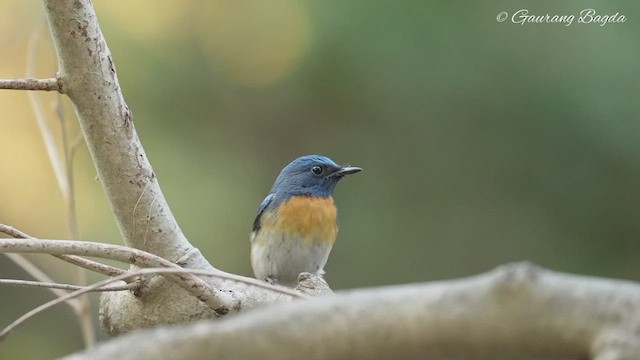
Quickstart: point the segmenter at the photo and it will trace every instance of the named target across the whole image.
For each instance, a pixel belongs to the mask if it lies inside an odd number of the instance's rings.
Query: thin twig
[[[94,261],[71,255],[53,255],[54,257],[89,270],[111,277],[123,274],[125,271],[121,269],[104,264]],[[7,225],[0,224],[0,232],[19,239],[35,239],[35,238],[17,229]]]
[[[38,287],[51,289],[70,290],[74,291],[86,288],[86,286],[83,286],[50,282],[32,281],[26,280],[4,279],[0,279],[0,285],[5,285],[23,287]],[[121,291],[133,291],[138,288],[138,284],[134,283],[131,283],[120,286],[103,287],[90,290],[90,292]],[[66,295],[66,292],[62,292],[62,296]]]
[[[130,272],[113,278],[104,280],[75,291],[37,307],[23,315],[1,331],[0,332],[0,342],[4,340],[11,331],[30,318],[53,306],[54,306],[68,299],[71,299],[96,289],[104,287],[114,282],[122,280],[134,276],[161,274],[184,274],[206,276],[210,276],[235,280],[225,274],[220,272],[215,272],[191,269],[148,268]],[[275,290],[281,293],[299,298],[311,299],[311,298],[284,287],[279,287],[267,284]]]
[[[6,256],[24,270],[30,275],[37,280],[41,282],[53,282],[53,279],[52,279],[35,265],[23,256],[19,254],[6,253]],[[71,308],[73,312],[79,311],[79,305],[77,300],[73,299],[66,302]],[[65,292],[54,288],[49,289],[54,295],[58,297],[63,296],[66,294]]]
[[[37,123],[42,136],[58,185],[62,193],[63,198],[67,201],[69,194],[68,184],[63,163],[63,158],[59,153],[53,132],[46,118],[40,101],[36,93],[30,91],[28,95],[31,106],[34,112]],[[35,56],[38,44],[45,22],[41,21],[33,30],[29,39],[27,57],[27,77],[33,77],[35,73]]]
[[[125,270],[121,269],[94,261],[82,258],[77,256],[67,255],[52,255],[57,258],[65,261],[69,263],[91,271],[105,275],[111,277],[120,275],[125,273]]]
[[[68,133],[65,122],[63,105],[61,95],[57,95],[57,99],[56,114],[58,118],[60,127],[62,145],[64,156],[64,165],[66,172],[66,188],[69,191],[67,199],[67,212],[68,224],[73,240],[79,240],[79,233],[77,221],[74,185],[73,156],[71,146],[68,139]],[[64,188],[59,189],[64,193]]]
[[[72,162],[78,149],[81,145],[85,144],[84,137],[81,131],[79,131],[71,142],[69,146],[70,158]]]
[[[32,263],[21,255],[19,254],[11,254],[7,253],[6,256],[13,261],[28,273],[39,281],[34,282],[38,284],[55,284],[51,278]],[[83,305],[80,299],[68,299],[66,302],[80,321],[87,316],[91,316],[87,307]],[[68,293],[56,287],[49,287],[49,290],[58,297],[62,297]],[[84,338],[88,346],[93,345],[93,342],[87,340],[93,339],[89,336]],[[82,330],[83,335],[86,334],[90,335],[96,331],[92,329],[89,331]],[[136,283],[132,283],[127,285],[136,287],[140,285]],[[83,330],[85,326],[81,324]],[[14,280],[19,281],[26,282],[21,280]]]
[[[0,89],[15,90],[23,90],[46,91],[59,91],[60,89],[59,82],[57,78],[38,79],[32,78],[28,78],[24,79],[0,79]]]
[[[32,239],[33,237],[11,226],[0,224],[0,232],[4,233],[15,238]]]
[[[58,94],[55,113],[59,121],[64,157],[64,164],[66,172],[66,189],[68,190],[67,203],[67,216],[68,224],[71,234],[73,240],[79,240],[79,232],[77,219],[73,161],[75,150],[71,149],[68,139],[68,130],[65,122],[64,109],[62,95]],[[92,348],[95,344],[96,340],[96,336],[93,323],[93,319],[91,315],[88,296],[85,295],[78,298],[80,305],[80,310],[77,315],[86,348]],[[75,268],[78,285],[86,285],[87,282],[85,269],[78,267]],[[59,188],[63,192],[63,188]]]

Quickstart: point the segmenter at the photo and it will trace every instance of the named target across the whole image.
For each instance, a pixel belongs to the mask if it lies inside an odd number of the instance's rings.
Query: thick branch
[[[59,77],[64,84],[65,92],[72,101],[98,175],[123,237],[127,245],[153,253],[174,262],[192,249],[175,220],[161,191],[156,177],[140,142],[133,123],[132,115],[123,97],[111,53],[102,34],[90,0],[63,1],[55,0],[44,0],[47,18],[53,37],[59,61]],[[208,262],[201,257],[193,265],[208,267]]]
[[[117,338],[87,353],[72,356],[67,359],[183,359],[188,358],[331,359],[359,359],[382,358],[425,359],[636,359],[640,351],[640,284],[550,272],[525,263],[505,266],[486,274],[461,280],[352,291],[308,301],[277,305],[234,317],[232,321],[204,322],[179,327],[154,329]]]
[[[0,89],[21,90],[51,91],[57,91],[62,92],[62,87],[60,83],[58,78],[40,79],[26,78],[28,79],[0,79]]]

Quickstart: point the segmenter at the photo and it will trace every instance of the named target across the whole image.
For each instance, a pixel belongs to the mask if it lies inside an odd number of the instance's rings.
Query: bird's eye
[[[312,169],[311,169],[314,174],[319,175],[323,173],[323,168],[320,166],[313,166]]]

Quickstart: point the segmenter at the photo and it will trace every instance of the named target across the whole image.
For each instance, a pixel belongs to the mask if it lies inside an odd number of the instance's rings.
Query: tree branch
[[[53,256],[71,264],[75,265],[88,270],[108,276],[112,277],[120,275],[126,272],[124,270],[94,261],[88,260],[77,256],[67,255],[53,255]]]
[[[565,274],[541,269],[528,263],[503,266],[486,274],[459,280],[350,291],[306,301],[272,306],[236,316],[230,321],[193,323],[187,326],[158,328],[120,337],[98,346],[95,350],[71,356],[66,360],[159,358],[166,359],[205,358],[226,359],[230,358],[297,359],[310,356],[315,359],[360,359],[383,358],[424,359],[599,359],[633,360],[640,354],[640,284]]]
[[[41,282],[53,282],[53,279],[51,278],[26,258],[19,254],[5,253],[6,256],[35,279]],[[67,301],[67,303],[75,314],[77,315],[80,310],[80,305],[77,300],[73,299]],[[57,289],[51,288],[50,291],[57,297],[65,295],[64,291]]]
[[[46,14],[59,60],[59,77],[64,84],[65,92],[72,101],[99,178],[126,244],[172,261],[176,260],[192,249],[179,227],[169,208],[134,127],[132,115],[122,94],[111,53],[103,36],[90,0],[65,1],[53,0],[44,0]],[[193,265],[208,267],[208,263],[202,256]]]
[[[57,91],[62,92],[62,87],[60,83],[58,78],[38,79],[30,78],[25,79],[0,79],[0,89],[17,90],[51,91]]]
[[[0,239],[0,252],[39,253],[61,255],[66,254],[96,257],[110,259],[145,267],[156,267],[181,268],[180,266],[158,256],[140,250],[122,246],[83,241],[55,240],[23,239],[18,240],[10,239]],[[168,277],[181,287],[209,306],[218,314],[225,314],[231,309],[236,307],[237,302],[226,293],[211,289],[209,285],[196,276],[188,275],[177,276],[169,274]]]
[[[37,287],[50,289],[69,290],[75,291],[75,290],[83,290],[87,286],[81,286],[69,284],[56,283],[52,282],[30,281],[26,280],[4,279],[0,279],[0,285],[5,285],[23,287]],[[92,292],[119,291],[135,291],[139,284],[131,283],[120,286],[103,287],[89,290],[87,291]],[[62,295],[67,295],[63,293]]]
[[[79,257],[70,255],[52,255],[55,257],[62,260],[83,268],[89,270],[108,276],[116,276],[124,273],[124,270]],[[0,224],[0,232],[11,236],[15,238],[24,239],[35,239],[35,238],[19,230],[7,225]]]
[[[152,268],[134,271],[120,275],[114,278],[104,280],[91,285],[82,287],[70,293],[65,294],[26,313],[8,326],[0,331],[0,342],[4,340],[10,332],[24,322],[47,309],[65,301],[69,301],[88,292],[97,291],[107,291],[102,289],[114,282],[122,281],[128,278],[144,275],[164,274],[165,275],[177,275],[181,274],[188,275],[195,275],[219,277],[224,277],[229,276],[233,278],[237,276],[229,274],[220,274],[218,271],[214,272],[198,270],[177,268],[178,269],[168,268]],[[288,288],[281,287],[273,289],[286,295],[290,295],[294,297],[307,298],[306,296],[299,294]],[[254,285],[265,286],[263,282],[262,284],[256,284]]]

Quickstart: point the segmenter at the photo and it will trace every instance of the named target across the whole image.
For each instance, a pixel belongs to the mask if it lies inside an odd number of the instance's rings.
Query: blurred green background
[[[340,209],[341,233],[326,269],[329,283],[336,289],[454,278],[483,272],[503,263],[527,259],[556,270],[640,281],[640,191],[640,68],[640,5],[635,1],[508,1],[464,2],[429,1],[253,0],[241,1],[95,0],[95,6],[138,131],[165,194],[185,234],[217,268],[249,276],[248,237],[257,208],[283,166],[300,155],[316,153],[366,169],[340,184],[335,197]],[[1,91],[0,96],[0,223],[12,225],[36,237],[69,239],[66,210],[25,92]],[[83,347],[74,315],[63,305],[28,322],[0,345],[0,359],[47,359],[67,354]],[[0,78],[24,78],[29,35],[45,15],[39,1],[3,0],[0,4]],[[82,147],[74,164],[81,239],[121,244],[119,235],[86,149]],[[518,24],[495,21],[499,11],[513,12],[525,8],[532,14],[578,15],[583,8],[594,8],[598,14],[625,14],[627,22],[615,24]],[[0,327],[4,327],[25,312],[53,297],[45,290],[0,287]],[[45,30],[38,45],[36,75],[49,78],[57,68],[49,35]],[[42,256],[29,256],[59,282],[74,282],[73,267]],[[37,94],[58,137],[61,122],[55,115],[56,94]],[[22,270],[0,255],[0,278],[29,278]],[[69,102],[65,102],[67,129],[72,136],[78,131]]]

